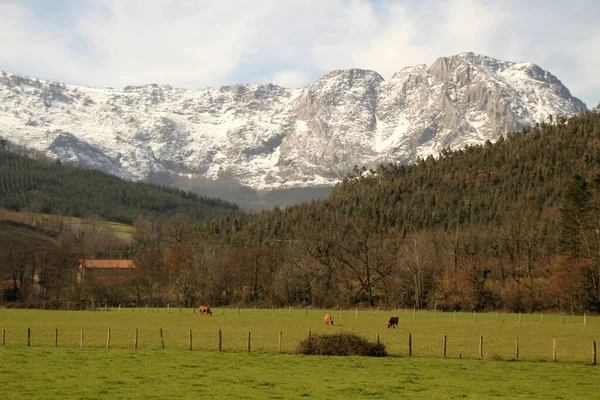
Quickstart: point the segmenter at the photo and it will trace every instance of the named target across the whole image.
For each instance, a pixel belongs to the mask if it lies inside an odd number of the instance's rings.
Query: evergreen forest
[[[158,186],[141,182],[131,182],[97,170],[66,164],[41,157],[34,158],[7,151],[0,150],[0,207],[10,210],[34,212],[64,216],[85,217],[92,215],[111,221],[132,224],[135,218],[142,215],[155,220],[160,220],[177,213],[184,213],[194,219],[211,218],[236,211],[238,206],[216,199],[203,197],[174,188]]]

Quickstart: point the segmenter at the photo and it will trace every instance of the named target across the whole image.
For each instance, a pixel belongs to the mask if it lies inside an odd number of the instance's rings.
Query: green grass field
[[[451,399],[455,398],[590,399],[596,395],[598,371],[595,367],[572,363],[490,362],[417,358],[391,358],[327,357],[247,353],[190,352],[183,350],[152,350],[60,349],[29,348],[7,348],[0,351],[0,370],[2,399],[61,399],[65,398],[88,399],[155,399],[176,398],[287,399],[291,398],[342,399],[364,398]]]
[[[193,398],[362,398],[493,398],[592,398],[592,387],[600,376],[600,367],[592,365],[592,340],[600,341],[600,318],[588,316],[586,326],[581,316],[523,315],[505,314],[478,314],[450,313],[414,312],[399,312],[400,328],[387,330],[385,323],[391,312],[360,311],[357,318],[354,310],[343,312],[328,310],[335,322],[333,328],[323,325],[323,310],[291,310],[285,309],[273,310],[231,309],[213,309],[214,316],[201,316],[188,309],[126,309],[104,311],[55,311],[0,309],[0,328],[5,329],[6,346],[0,349],[0,374],[3,380],[0,398],[163,398],[170,396]],[[379,359],[352,357],[323,357],[277,354],[279,330],[282,332],[282,353],[292,353],[299,341],[310,332],[353,331],[373,340],[378,334],[390,353],[399,356]],[[515,337],[519,337],[521,361],[513,362]],[[480,334],[484,337],[484,361],[477,360]],[[552,362],[552,339],[556,339],[558,363]],[[443,334],[447,335],[447,359],[442,359]],[[409,332],[412,336],[413,358],[407,358]],[[219,329],[223,336],[223,352],[217,352]],[[106,349],[107,329],[111,328],[111,349]],[[193,335],[193,351],[188,350],[189,328]],[[159,329],[164,331],[165,349],[161,349]],[[251,332],[251,354],[246,351],[248,332]],[[138,349],[133,349],[136,328],[139,332]],[[59,330],[58,349],[54,348],[55,328]],[[31,328],[31,347],[27,347],[27,328]],[[84,331],[84,348],[80,349],[80,330]]]

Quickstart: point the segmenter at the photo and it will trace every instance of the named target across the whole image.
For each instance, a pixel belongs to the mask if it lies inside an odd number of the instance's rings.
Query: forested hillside
[[[82,217],[93,215],[109,220],[131,224],[137,216],[144,215],[152,219],[166,219],[170,214],[183,213],[195,219],[211,218],[232,213],[238,206],[216,199],[202,197],[173,188],[161,187],[140,182],[130,182],[96,170],[63,164],[42,159],[37,160],[0,149],[0,207],[17,211],[29,211],[68,216]]]
[[[356,170],[337,186],[328,200],[234,218],[228,217],[205,223],[205,232],[219,243],[243,249],[238,253],[228,251],[228,258],[235,254],[247,262],[234,261],[247,267],[249,297],[289,302],[308,301],[314,304],[376,304],[453,309],[507,309],[516,310],[559,309],[600,311],[600,237],[597,232],[600,225],[600,113],[587,112],[567,120],[559,117],[527,130],[510,134],[500,141],[457,151],[445,151],[436,158],[430,157],[413,165],[383,165],[374,171]]]
[[[363,219],[376,226],[379,232],[415,232],[423,229],[484,224],[500,221],[513,212],[529,212],[538,215],[556,213],[563,199],[564,192],[575,175],[580,175],[591,184],[600,172],[600,115],[596,112],[587,112],[568,121],[560,117],[548,124],[510,134],[493,144],[489,142],[482,146],[467,147],[463,150],[442,152],[438,158],[430,157],[411,165],[392,164],[380,165],[374,172],[356,168],[341,184],[337,185],[329,199],[291,207],[283,211],[275,210],[245,217],[245,225],[262,227],[263,235],[290,236],[301,226],[310,230],[314,225],[335,215],[341,215],[354,219]],[[238,229],[238,222],[231,225],[226,217],[218,227],[220,232]]]

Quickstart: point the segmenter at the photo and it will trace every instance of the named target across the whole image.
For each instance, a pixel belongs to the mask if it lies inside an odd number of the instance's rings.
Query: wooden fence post
[[[291,315],[291,306],[289,306],[288,313],[288,315]]]
[[[540,321],[543,322],[543,314],[544,313],[540,312]]]
[[[119,304],[118,307],[118,312],[122,311],[121,310],[121,304]]]
[[[596,341],[592,341],[592,365],[596,365],[597,358],[596,355],[597,355],[596,350]]]
[[[58,328],[55,328],[55,337],[54,346],[55,348],[58,347]]]
[[[80,349],[83,349],[84,347],[84,331],[82,328],[80,331]]]
[[[4,328],[2,330],[2,347],[5,347],[6,339],[6,332]]]
[[[521,322],[521,312],[519,312],[519,322]]]
[[[473,314],[473,319],[476,320],[476,312],[474,309]]]
[[[444,335],[443,340],[443,358],[446,358],[447,351],[447,335]]]
[[[192,351],[193,345],[192,330],[190,327],[189,332],[189,350]]]
[[[479,345],[479,359],[482,360],[483,358],[483,336],[480,336]]]
[[[251,350],[251,332],[248,332],[247,345],[247,351],[250,352]]]
[[[31,344],[31,330],[29,327],[27,330],[27,346],[29,347]]]
[[[240,315],[240,307],[238,304],[238,315]]]
[[[412,336],[409,332],[408,339],[408,353],[409,357],[412,357]]]
[[[456,321],[456,310],[454,310],[454,321]]]
[[[279,331],[278,342],[278,353],[281,353],[282,334],[282,331]]]
[[[222,332],[220,329],[218,332],[218,351],[221,352],[222,350]]]
[[[379,334],[376,334],[376,342],[378,346],[380,343],[380,339]]]
[[[110,348],[111,338],[111,330],[109,327],[107,333],[107,338],[106,347],[109,348]]]
[[[182,307],[181,306],[179,307],[180,313],[181,315],[182,312]]]
[[[307,318],[308,314],[308,308],[305,308],[305,315]]]
[[[105,304],[104,311],[107,311],[107,304],[105,301]]]
[[[519,339],[517,336],[515,343],[515,360],[518,361],[519,359]]]
[[[413,319],[416,320],[416,308],[413,308]]]
[[[308,338],[310,341],[311,336],[311,332],[309,329],[308,334]]]
[[[552,353],[553,355],[552,357],[553,361],[557,361],[557,350],[556,339],[553,339],[553,349]]]
[[[135,331],[134,348],[135,349],[139,348],[138,347],[138,328],[136,328]]]
[[[358,316],[358,308],[355,309],[355,315],[357,319]]]
[[[339,317],[341,320],[342,316],[342,309],[340,306],[339,313]]]
[[[165,348],[164,341],[163,331],[161,327],[160,329],[160,334],[161,348],[163,349]]]
[[[225,315],[225,306],[223,306],[222,309],[222,315]]]
[[[272,306],[272,316],[274,316],[274,306]]]
[[[585,312],[583,317],[584,325],[587,325],[587,315]]]

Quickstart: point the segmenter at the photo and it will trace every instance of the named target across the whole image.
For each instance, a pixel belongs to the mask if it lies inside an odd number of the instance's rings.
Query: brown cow
[[[334,322],[331,317],[330,314],[325,314],[324,319],[324,323],[327,325],[334,325]]]
[[[212,312],[209,306],[205,306],[201,305],[200,307],[199,305],[199,313],[202,314],[206,313],[208,315],[212,315]]]
[[[394,328],[398,327],[399,318],[397,317],[390,317],[387,324],[387,328],[394,327]]]

